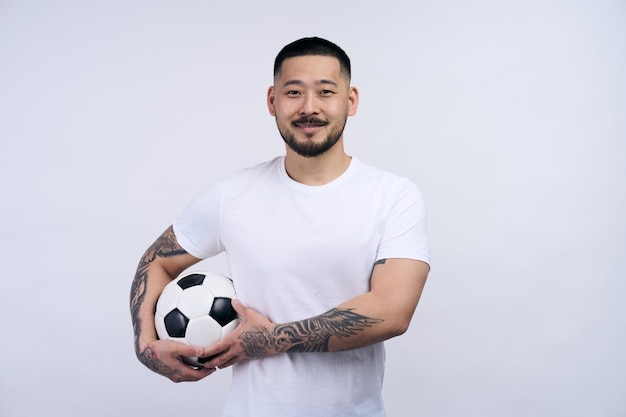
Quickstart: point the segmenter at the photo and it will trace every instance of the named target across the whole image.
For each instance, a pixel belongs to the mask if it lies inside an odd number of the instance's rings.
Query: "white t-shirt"
[[[308,186],[294,181],[286,173],[283,156],[238,172],[199,195],[175,222],[174,230],[180,245],[193,256],[205,259],[226,250],[231,275],[239,298],[245,304],[277,323],[295,321],[319,315],[354,297],[367,292],[374,262],[387,258],[407,258],[430,262],[423,201],[418,188],[408,180],[366,165],[354,157],[349,167],[339,178],[324,186]],[[379,343],[368,347],[335,353],[288,353],[258,360],[245,361],[234,365],[230,391],[223,416],[339,417],[358,416],[385,416],[381,395],[384,367],[384,346]]]

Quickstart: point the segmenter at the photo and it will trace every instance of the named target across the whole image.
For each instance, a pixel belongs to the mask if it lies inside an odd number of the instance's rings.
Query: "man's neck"
[[[315,157],[304,157],[296,153],[287,147],[287,152],[285,160],[285,166],[287,173],[293,180],[306,185],[317,186],[328,184],[340,176],[349,168],[352,157],[346,154],[341,143],[339,141],[335,146],[323,154]]]

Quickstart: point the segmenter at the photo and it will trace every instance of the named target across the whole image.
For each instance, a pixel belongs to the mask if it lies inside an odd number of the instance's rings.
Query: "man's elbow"
[[[405,333],[408,329],[409,328],[411,319],[409,318],[402,318],[394,321],[392,325],[389,330],[390,338],[399,336]]]

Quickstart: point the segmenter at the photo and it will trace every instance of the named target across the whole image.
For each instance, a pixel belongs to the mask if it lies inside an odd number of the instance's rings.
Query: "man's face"
[[[347,117],[355,114],[358,102],[358,91],[350,86],[348,76],[341,72],[339,61],[333,57],[313,55],[285,59],[279,73],[274,79],[275,84],[268,90],[268,107],[271,115],[275,117],[279,131],[285,142],[290,148],[301,156],[314,157],[322,154],[334,146],[342,137]]]

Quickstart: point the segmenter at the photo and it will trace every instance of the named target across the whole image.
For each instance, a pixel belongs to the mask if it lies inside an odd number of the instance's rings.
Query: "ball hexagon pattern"
[[[182,275],[168,284],[164,289],[157,302],[155,317],[155,324],[158,336],[161,340],[169,340],[195,346],[208,347],[217,342],[234,330],[239,323],[236,313],[231,305],[231,299],[237,298],[232,280],[224,275],[211,272],[194,272]],[[205,362],[211,358],[185,358],[190,365]]]

